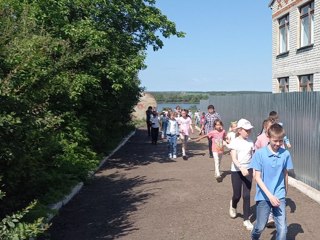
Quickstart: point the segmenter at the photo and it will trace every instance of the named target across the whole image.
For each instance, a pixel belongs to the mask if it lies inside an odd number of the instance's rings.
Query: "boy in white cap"
[[[232,198],[230,202],[229,214],[231,218],[235,218],[237,215],[237,210],[236,210],[238,202],[239,202],[242,194],[243,197],[243,217],[244,221],[243,224],[247,230],[252,230],[253,226],[249,219],[250,213],[250,193],[252,185],[252,169],[249,170],[249,166],[254,149],[254,145],[253,141],[249,139],[249,136],[253,127],[249,121],[245,119],[240,119],[237,123],[237,132],[238,136],[233,140],[231,142],[228,147],[232,150],[230,153],[232,158],[231,173],[231,180],[232,184],[233,194]]]

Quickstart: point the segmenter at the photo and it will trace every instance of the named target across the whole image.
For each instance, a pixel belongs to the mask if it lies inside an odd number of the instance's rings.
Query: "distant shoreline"
[[[212,96],[232,96],[241,95],[262,94],[270,94],[271,92],[249,91],[218,91],[214,92],[210,91],[206,92],[188,92],[172,91],[164,92],[149,91],[145,93],[147,93],[151,94],[155,99],[157,102],[162,103],[177,103],[184,104],[182,103],[195,104],[199,104],[201,100],[206,100],[210,98]]]

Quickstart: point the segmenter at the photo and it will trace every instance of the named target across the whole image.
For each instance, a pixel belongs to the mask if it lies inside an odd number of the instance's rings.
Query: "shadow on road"
[[[151,144],[151,138],[147,136],[147,131],[144,129],[138,129],[133,137],[120,150],[107,160],[102,169],[118,168],[130,170],[142,165],[146,165],[155,162],[166,164],[175,162],[177,160],[169,159],[168,156],[167,145],[166,140],[162,140],[160,139],[156,145]],[[204,156],[208,152],[207,147],[197,143],[191,142],[187,145],[189,146],[187,153],[190,161],[194,157],[200,155]],[[177,152],[178,158],[181,157],[181,144],[178,140]],[[146,149],[146,146],[150,146]]]
[[[159,147],[150,145],[152,156],[146,150],[143,140],[135,140],[139,143],[130,143],[125,145],[116,155],[106,162],[104,166],[98,171],[93,179],[87,183],[77,196],[68,203],[52,221],[52,226],[46,234],[38,239],[43,240],[67,240],[74,239],[81,240],[104,239],[116,239],[138,230],[130,218],[138,209],[142,205],[156,193],[160,189],[150,188],[146,185],[159,182],[172,181],[177,181],[174,179],[161,179],[152,181],[147,180],[145,176],[136,176],[131,178],[116,169],[127,167],[131,167],[136,164],[141,165],[145,164],[156,156],[162,156],[162,151],[152,151],[152,147]],[[113,169],[110,175],[110,169]]]
[[[301,225],[297,223],[291,223],[288,227],[287,238],[285,239],[290,240],[295,240],[298,234],[300,233],[304,233],[304,232]],[[271,232],[272,237],[271,240],[276,240],[276,230],[275,230]]]

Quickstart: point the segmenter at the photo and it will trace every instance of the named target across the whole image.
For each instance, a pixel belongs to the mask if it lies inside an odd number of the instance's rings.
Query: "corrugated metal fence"
[[[284,128],[292,146],[290,150],[293,158],[294,166],[295,178],[319,190],[320,190],[320,99],[320,92],[312,92],[308,93],[294,92],[296,93],[274,94],[260,94],[248,95],[226,96],[212,96],[207,100],[200,100],[200,110],[206,112],[208,104],[213,104],[216,110],[221,115],[226,131],[229,127],[229,122],[242,118],[246,118],[255,126],[251,138],[255,141],[257,136],[261,130],[263,120],[267,118],[270,111],[277,111],[280,117],[280,121],[284,123]]]

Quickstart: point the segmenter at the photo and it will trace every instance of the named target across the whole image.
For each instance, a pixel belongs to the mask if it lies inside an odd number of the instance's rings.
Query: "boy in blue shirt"
[[[251,233],[251,239],[258,240],[267,223],[270,210],[272,210],[274,217],[277,232],[276,239],[279,240],[285,240],[287,232],[286,212],[285,211],[286,204],[285,199],[288,187],[288,170],[293,168],[292,160],[289,152],[285,149],[281,148],[285,134],[284,130],[281,125],[275,123],[268,129],[267,134],[270,140],[268,145],[256,151],[249,166],[254,169],[254,177],[257,183],[255,199],[256,201],[256,222]]]

